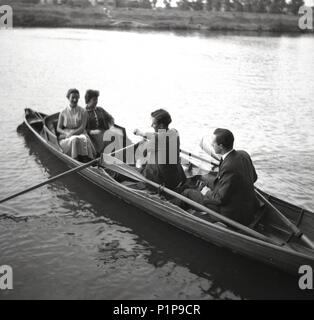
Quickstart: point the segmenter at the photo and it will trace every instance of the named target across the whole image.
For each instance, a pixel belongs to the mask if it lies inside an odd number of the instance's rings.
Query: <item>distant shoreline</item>
[[[279,14],[236,12],[185,11],[177,9],[132,9],[120,8],[110,9],[109,15],[101,7],[74,8],[66,6],[13,4],[13,21],[14,27],[39,27],[62,28],[82,28],[105,29],[132,29],[155,30],[162,30],[203,31],[242,31],[288,33],[305,33],[298,28],[298,16]],[[314,34],[312,29],[311,32],[305,32]]]

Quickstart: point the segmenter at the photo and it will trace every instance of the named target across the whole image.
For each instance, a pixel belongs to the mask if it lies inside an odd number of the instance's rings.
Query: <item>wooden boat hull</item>
[[[90,167],[79,172],[80,175],[105,191],[110,193],[148,213],[155,217],[164,221],[176,227],[218,246],[230,249],[234,252],[285,271],[297,277],[300,265],[311,265],[314,269],[314,254],[311,250],[300,252],[289,246],[278,246],[255,238],[207,221],[199,216],[190,213],[173,204],[166,200],[161,199],[157,194],[148,194],[147,192],[130,188],[116,181],[99,168]],[[70,168],[80,165],[81,163],[64,154],[55,142],[48,139],[44,129],[40,129],[40,125],[32,125],[30,116],[26,114],[24,121],[27,127],[44,146]],[[268,196],[278,206],[282,208],[289,206],[294,209],[291,213],[301,209],[276,198]],[[314,218],[313,214],[307,211],[303,210],[303,219],[308,219],[314,226]],[[293,220],[297,218],[291,214],[289,218]],[[273,224],[279,223],[274,219]],[[288,232],[282,228],[281,232]]]

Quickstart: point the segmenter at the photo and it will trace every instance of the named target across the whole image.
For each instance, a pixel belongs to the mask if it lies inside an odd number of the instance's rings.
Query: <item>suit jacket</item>
[[[257,175],[250,156],[244,151],[239,151],[233,150],[220,165],[218,174],[214,181],[213,190],[209,196],[206,195],[204,204],[213,205],[211,204],[218,205],[221,214],[227,217],[247,225],[253,220],[254,214],[257,210],[259,206],[254,189],[254,183],[257,179]]]

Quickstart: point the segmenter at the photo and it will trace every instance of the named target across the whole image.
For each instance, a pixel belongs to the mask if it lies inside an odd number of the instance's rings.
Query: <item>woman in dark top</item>
[[[97,153],[101,153],[105,146],[103,139],[104,132],[114,125],[114,120],[112,116],[102,108],[97,106],[99,94],[99,91],[93,90],[87,90],[85,97],[87,115],[87,119],[86,130],[90,137],[95,147]]]
[[[174,190],[184,183],[186,179],[186,177],[180,162],[180,140],[178,130],[171,128],[170,130],[168,127],[172,120],[170,114],[166,111],[162,109],[159,109],[151,113],[152,119],[152,126],[155,132],[153,133],[142,133],[139,129],[134,130],[134,134],[142,136],[148,139],[148,141],[144,147],[147,151],[147,162],[142,173],[147,178],[157,183],[162,184],[169,188]]]

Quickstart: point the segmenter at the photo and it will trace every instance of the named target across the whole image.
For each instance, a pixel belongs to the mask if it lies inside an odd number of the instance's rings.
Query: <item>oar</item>
[[[246,234],[264,241],[277,245],[283,245],[283,243],[279,243],[251,229],[214,211],[204,206],[173,191],[146,178],[138,172],[134,170],[128,169],[120,166],[119,170],[126,173],[124,174],[129,177],[133,177],[134,179],[139,180],[165,193],[182,201],[199,210],[207,213],[211,216],[227,224],[228,225],[240,230]],[[105,157],[110,157],[107,161],[112,162],[111,156],[104,154],[102,158],[103,162],[102,163],[105,167],[106,163]],[[107,165],[112,168],[111,164]],[[116,159],[113,160],[116,161]]]
[[[205,162],[210,163],[208,164],[213,164],[210,161],[197,155],[187,151],[180,149],[180,152],[184,154],[199,160]],[[214,154],[212,152],[210,156],[214,159],[218,161],[221,161],[219,160],[221,159]]]
[[[79,166],[71,169],[58,175],[51,178],[45,181],[30,187],[26,189],[11,195],[5,198],[0,200],[0,203],[2,203],[33,190],[34,190],[40,187],[53,182],[63,177],[71,174],[77,172],[81,171],[90,166],[98,162],[101,158],[102,157],[99,157],[89,162]],[[131,145],[113,152],[110,155],[135,146],[137,144],[131,144]]]
[[[96,163],[100,160],[100,156],[99,158],[93,159],[93,160],[78,167],[71,169],[45,181],[38,184],[32,186],[24,190],[11,195],[5,198],[0,200],[0,203],[2,203],[9,200],[33,190],[50,183],[55,181],[63,177],[73,173],[78,172]]]
[[[295,236],[300,238],[306,245],[312,249],[314,249],[314,243],[305,235],[303,233],[298,227],[294,224],[280,211],[268,200],[255,188],[255,191],[258,196],[270,207],[271,207],[283,223],[284,223],[291,229]]]

